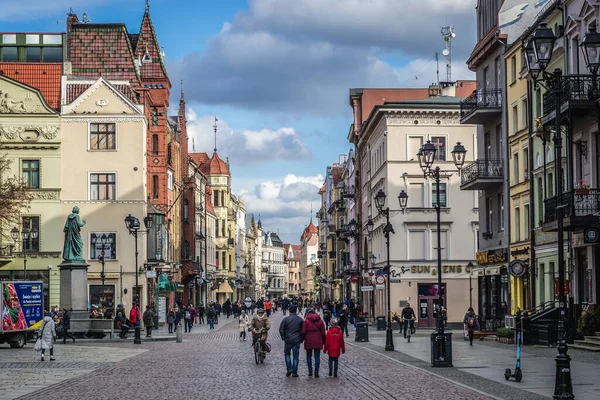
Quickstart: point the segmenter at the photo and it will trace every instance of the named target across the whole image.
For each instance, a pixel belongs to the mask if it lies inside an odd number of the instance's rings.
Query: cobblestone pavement
[[[344,398],[349,399],[464,399],[477,400],[494,398],[420,369],[399,363],[393,359],[356,346],[348,341],[347,353],[340,358],[339,378],[327,377],[327,356],[322,356],[321,378],[309,378],[302,350],[298,378],[286,378],[283,357],[283,345],[276,332],[282,317],[280,313],[271,317],[272,329],[269,341],[272,345],[272,351],[263,365],[255,365],[250,341],[242,342],[238,340],[237,326],[233,323],[224,326],[217,332],[184,334],[184,343],[162,342],[146,343],[142,345],[147,351],[97,370],[92,374],[85,374],[22,397],[24,399],[42,399],[46,400],[84,397],[96,399],[113,399],[125,397],[150,399],[185,398],[237,399],[241,398],[280,399],[305,399],[307,395],[314,399]],[[129,343],[112,343],[107,348],[128,351],[136,346]]]

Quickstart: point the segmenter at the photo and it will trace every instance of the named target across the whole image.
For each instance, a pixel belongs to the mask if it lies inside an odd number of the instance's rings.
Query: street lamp
[[[548,28],[546,24],[540,24],[525,47],[528,72],[532,75],[534,84],[544,86],[548,92],[553,92],[555,113],[554,120],[554,130],[555,170],[557,237],[558,250],[559,290],[559,303],[557,353],[555,360],[556,367],[554,399],[574,399],[571,376],[570,359],[566,337],[565,318],[566,308],[565,283],[564,234],[563,210],[565,206],[563,198],[562,142],[561,115],[561,101],[565,84],[570,84],[569,76],[563,76],[561,70],[557,68],[552,74],[545,71],[551,59],[556,38],[551,28]],[[600,66],[600,36],[593,25],[583,39],[581,45],[586,65],[593,78],[593,96],[597,98],[596,89],[596,75]]]
[[[25,227],[20,233],[19,230],[16,226],[11,230],[11,234],[12,238],[15,242],[15,246],[19,240],[19,236],[21,236],[21,243],[22,251],[24,258],[24,279],[27,280],[27,267],[26,269],[27,261],[27,251],[28,249],[38,237],[39,231],[35,225],[31,230]]]
[[[472,284],[472,274],[471,272],[474,265],[471,261],[467,264],[467,267],[469,271],[469,299],[471,309],[472,307],[472,289],[473,291]]]
[[[130,214],[124,220],[130,235],[134,236],[135,250],[135,267],[134,271],[138,271],[138,233],[140,230],[140,220]],[[139,273],[135,273],[136,300],[137,310],[135,329],[134,344],[141,344],[140,325],[140,310],[139,293],[140,291],[138,277]],[[153,219],[149,215],[144,218],[144,223],[147,234],[152,227]]]
[[[370,217],[367,223],[367,232],[369,235],[373,233],[372,232],[374,228],[374,223],[372,219]]]
[[[442,279],[441,214],[440,184],[441,174],[445,172],[449,176],[457,171],[442,171],[439,166],[433,167],[437,150],[437,146],[428,141],[421,148],[417,154],[420,165],[424,173],[425,178],[430,177],[435,180],[436,188],[436,200],[435,204],[436,214],[437,242],[437,260],[438,292],[437,332],[432,333],[431,340],[436,344],[432,346],[432,367],[452,367],[452,359],[451,346],[446,346],[446,343],[451,341],[451,333],[444,333],[444,318],[442,312],[443,302]],[[466,152],[465,148],[459,141],[451,152],[455,166],[459,172],[464,164]]]
[[[393,336],[391,321],[391,285],[390,281],[391,277],[390,254],[390,235],[395,233],[392,225],[390,222],[390,212],[404,212],[407,204],[408,196],[402,189],[398,197],[400,208],[400,210],[392,210],[388,207],[384,208],[386,200],[386,194],[380,189],[374,197],[376,207],[380,215],[385,215],[386,219],[386,224],[383,231],[386,239],[387,265],[387,316],[386,341],[385,351],[394,351]]]
[[[375,265],[376,261],[376,257],[377,258],[374,254],[371,254],[370,259],[370,263],[372,269],[373,265]]]

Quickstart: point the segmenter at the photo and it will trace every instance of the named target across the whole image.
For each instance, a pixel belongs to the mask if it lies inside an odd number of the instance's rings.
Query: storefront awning
[[[231,287],[227,281],[225,281],[220,284],[218,289],[217,290],[218,293],[233,293],[233,291]]]

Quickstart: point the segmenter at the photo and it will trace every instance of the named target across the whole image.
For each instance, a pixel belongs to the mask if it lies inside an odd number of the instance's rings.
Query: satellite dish
[[[456,35],[453,31],[451,35],[453,39],[454,37],[455,39]]]
[[[442,53],[444,56],[448,56],[450,53],[448,49],[444,49],[442,52]]]

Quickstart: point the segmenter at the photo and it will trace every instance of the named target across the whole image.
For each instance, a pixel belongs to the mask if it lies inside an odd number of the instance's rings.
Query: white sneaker
[[[54,356],[51,356],[50,359],[50,361],[55,361],[55,360]]]

